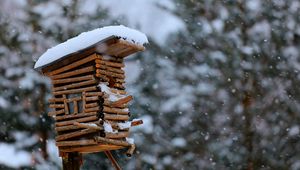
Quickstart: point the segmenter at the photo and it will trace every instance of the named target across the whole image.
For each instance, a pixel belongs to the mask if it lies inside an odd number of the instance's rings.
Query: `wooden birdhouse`
[[[129,138],[129,132],[131,127],[141,124],[141,120],[130,121],[130,112],[128,108],[128,102],[132,101],[132,96],[126,92],[125,87],[124,58],[131,54],[141,51],[145,49],[143,45],[148,42],[147,37],[142,33],[132,29],[122,26],[109,26],[80,34],[79,36],[73,38],[46,51],[38,60],[35,65],[35,68],[51,79],[53,97],[49,99],[49,106],[52,110],[47,114],[55,119],[56,143],[61,156],[67,158],[70,153],[85,153],[100,152],[105,151],[127,148],[127,155],[131,156],[135,148],[133,140]]]

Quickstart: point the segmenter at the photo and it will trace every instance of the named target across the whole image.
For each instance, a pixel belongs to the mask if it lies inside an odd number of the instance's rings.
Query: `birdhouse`
[[[128,107],[128,103],[134,98],[127,93],[125,87],[124,58],[130,55],[145,49],[143,45],[148,42],[147,37],[141,32],[122,26],[108,26],[83,33],[46,51],[38,60],[34,67],[52,80],[52,93],[53,97],[49,99],[49,108],[52,109],[47,115],[54,117],[56,135],[55,140],[61,156],[67,155],[72,152],[81,153],[89,153],[106,151],[127,148],[127,155],[131,156],[135,148],[133,140],[129,138],[129,132],[131,127],[141,124],[141,120],[130,121],[131,114]]]

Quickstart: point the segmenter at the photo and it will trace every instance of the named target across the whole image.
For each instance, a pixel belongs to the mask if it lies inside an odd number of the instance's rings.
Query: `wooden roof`
[[[37,68],[36,69],[41,71],[45,73],[58,68],[69,64],[75,61],[86,57],[91,54],[96,53],[102,54],[103,55],[107,55],[124,58],[125,57],[137,52],[145,50],[144,46],[129,42],[118,37],[114,36],[111,36],[91,46],[86,48],[62,57],[61,58],[50,63]]]

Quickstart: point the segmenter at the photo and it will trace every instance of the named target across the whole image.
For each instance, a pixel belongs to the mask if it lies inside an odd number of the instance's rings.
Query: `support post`
[[[82,157],[80,153],[76,152],[73,152],[69,153],[63,156],[62,159],[63,166],[63,170],[80,170],[80,167],[82,163]]]

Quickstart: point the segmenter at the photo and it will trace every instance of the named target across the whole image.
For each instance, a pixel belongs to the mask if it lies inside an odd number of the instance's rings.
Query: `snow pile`
[[[118,131],[113,129],[111,125],[112,124],[106,123],[108,122],[104,122],[103,127],[104,127],[104,131],[106,132],[113,133],[117,133]]]
[[[109,37],[114,36],[119,37],[129,42],[141,45],[148,43],[148,39],[147,39],[146,35],[136,30],[121,25],[119,26],[109,26],[101,28],[98,28],[94,30],[86,32],[84,32],[77,36],[68,40],[67,41],[49,49],[41,56],[35,64],[34,68],[38,68],[48,64],[57,60],[65,56],[86,48],[95,44]]]
[[[126,123],[118,123],[118,125],[121,130],[126,129],[131,127],[131,122],[129,121],[124,122]]]
[[[107,83],[101,83],[98,85],[101,89],[101,91],[108,95],[108,100],[112,102],[118,101],[119,100],[124,97],[126,97],[125,95],[113,93],[107,85]]]
[[[130,144],[134,144],[134,139],[132,138],[128,138],[127,136],[126,141]]]

